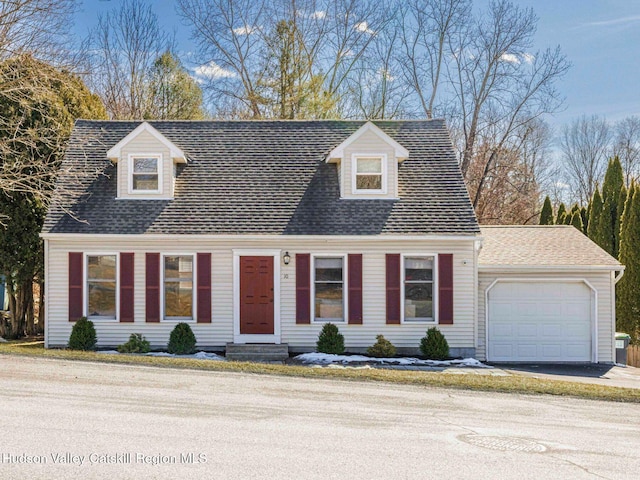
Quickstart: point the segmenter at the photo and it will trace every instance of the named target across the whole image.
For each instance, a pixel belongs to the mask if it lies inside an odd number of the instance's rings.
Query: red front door
[[[273,257],[263,256],[240,256],[240,334],[274,334],[274,285],[273,280],[274,261]]]

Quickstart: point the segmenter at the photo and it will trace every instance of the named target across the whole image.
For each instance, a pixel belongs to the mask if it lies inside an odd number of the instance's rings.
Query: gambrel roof
[[[398,199],[340,199],[339,174],[335,164],[326,163],[327,155],[366,123],[362,121],[150,121],[150,125],[187,156],[188,164],[176,166],[175,198],[170,200],[116,199],[116,167],[107,157],[107,152],[138,127],[142,122],[78,120],[75,125],[63,163],[59,180],[60,186],[73,192],[73,196],[64,196],[64,203],[54,203],[47,216],[43,233],[111,234],[199,234],[342,235],[476,235],[480,230],[443,120],[417,121],[374,121],[375,125],[410,154],[398,167]]]

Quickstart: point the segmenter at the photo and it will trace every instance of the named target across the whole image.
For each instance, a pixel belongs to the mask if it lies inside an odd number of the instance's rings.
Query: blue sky
[[[539,18],[537,34],[535,40],[537,49],[560,46],[572,64],[572,68],[557,87],[566,98],[565,110],[548,119],[556,127],[582,115],[599,114],[614,122],[632,114],[640,115],[640,0],[512,0],[515,4],[525,7],[532,7]],[[153,3],[163,25],[176,33],[179,47],[183,52],[193,50],[189,29],[181,25],[175,11],[175,0],[154,0]],[[76,15],[75,32],[80,36],[85,36],[88,29],[96,24],[98,14],[116,6],[120,0],[81,0],[80,10]],[[485,0],[474,0],[479,7]]]

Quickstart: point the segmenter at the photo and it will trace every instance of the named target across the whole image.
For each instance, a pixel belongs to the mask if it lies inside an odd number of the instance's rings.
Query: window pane
[[[405,258],[405,281],[432,281],[433,277],[433,257],[425,257],[423,258]]]
[[[88,317],[96,316],[116,318],[116,282],[96,282],[88,281]]]
[[[428,319],[433,318],[433,285],[430,283],[423,283],[419,284],[405,284],[405,320],[418,319]]]
[[[373,173],[382,174],[382,160],[379,158],[357,158],[357,173]]]
[[[334,281],[341,282],[343,275],[342,258],[316,258],[315,261],[316,281]]]
[[[137,174],[133,176],[133,190],[158,190],[158,178],[157,174],[152,175],[148,174]]]
[[[133,158],[133,169],[134,173],[158,173],[158,158]]]
[[[116,280],[116,255],[104,255],[102,256],[88,256],[88,279]]]
[[[356,178],[356,190],[382,190],[382,175],[362,175],[358,174]]]
[[[165,317],[192,317],[192,298],[193,289],[192,282],[182,281],[177,281],[173,282],[165,282]]]
[[[165,279],[192,279],[193,263],[193,256],[165,256]]]
[[[341,283],[333,283],[329,284],[317,283],[315,287],[315,318],[322,319],[343,319],[343,289]]]

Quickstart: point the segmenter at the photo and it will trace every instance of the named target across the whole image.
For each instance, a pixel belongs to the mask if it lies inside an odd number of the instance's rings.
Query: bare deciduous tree
[[[608,123],[604,118],[594,115],[590,117],[582,116],[564,127],[560,140],[560,145],[565,173],[574,198],[582,204],[587,204],[592,196],[597,184],[603,177],[611,151],[612,134]]]
[[[613,153],[619,157],[623,170],[626,185],[628,187],[633,179],[638,179],[640,172],[640,116],[631,116],[621,120],[615,124],[614,129],[615,134],[614,136]]]
[[[149,108],[150,97],[148,77],[157,58],[164,52],[171,49],[173,42],[172,37],[161,29],[157,16],[150,5],[141,0],[124,0],[118,8],[99,17],[97,26],[89,40],[93,54],[90,59],[90,84],[98,93],[102,99],[111,118],[116,119],[142,119]]]

